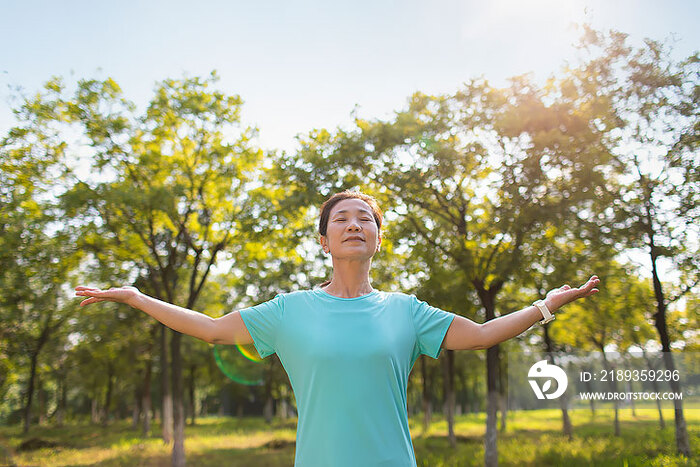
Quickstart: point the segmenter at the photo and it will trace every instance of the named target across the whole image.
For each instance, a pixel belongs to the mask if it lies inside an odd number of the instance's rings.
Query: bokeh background
[[[168,330],[138,310],[108,302],[79,308],[73,287],[134,285],[147,294],[215,317],[274,298],[277,293],[312,288],[330,276],[331,265],[317,243],[318,206],[334,192],[356,188],[376,196],[385,214],[383,250],[374,258],[371,279],[375,289],[411,293],[437,307],[483,322],[522,308],[560,284],[580,285],[593,273],[602,278],[601,292],[588,301],[568,305],[549,323],[485,351],[444,351],[438,360],[421,356],[410,375],[407,405],[418,465],[695,465],[699,448],[698,351],[698,42],[696,1],[499,1],[215,2],[2,2],[0,68],[0,464],[29,465],[293,465],[296,401],[277,355],[261,360],[251,345],[222,349]],[[556,409],[523,410],[508,403],[508,355],[546,351],[554,363],[573,352],[610,352],[639,357],[647,367],[671,371],[683,360],[681,381],[659,381],[659,391],[685,391],[682,402],[574,406],[565,397]],[[624,358],[610,362],[610,370],[624,369]]]

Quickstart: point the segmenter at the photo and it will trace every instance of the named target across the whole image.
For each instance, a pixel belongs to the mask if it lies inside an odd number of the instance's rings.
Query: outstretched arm
[[[210,343],[219,344],[249,344],[254,342],[237,310],[219,318],[213,318],[198,312],[159,300],[142,293],[134,287],[128,287],[114,288],[103,291],[99,289],[82,286],[78,286],[75,290],[76,296],[90,297],[80,303],[81,306],[104,301],[110,301],[127,304],[146,313],[173,330],[189,335]]]
[[[456,316],[452,322],[443,341],[442,348],[450,350],[469,350],[485,349],[516,336],[528,329],[543,318],[542,314],[536,306],[530,306],[521,310],[497,318],[482,324],[476,323],[462,316]],[[544,301],[551,313],[564,305],[581,298],[590,296],[598,292],[597,286],[601,280],[596,276],[592,276],[584,286],[573,288],[566,285],[548,292]]]

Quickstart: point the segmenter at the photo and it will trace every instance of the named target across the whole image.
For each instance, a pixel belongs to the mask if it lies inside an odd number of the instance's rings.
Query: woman
[[[142,310],[172,329],[212,343],[227,344],[253,344],[262,358],[277,353],[289,377],[297,402],[298,418],[295,466],[394,466],[417,465],[408,426],[406,391],[409,373],[421,353],[437,359],[442,349],[485,349],[520,334],[542,318],[554,319],[549,313],[574,300],[594,294],[599,280],[595,275],[582,287],[574,288],[565,285],[548,293],[544,302],[481,324],[431,306],[412,295],[377,291],[370,285],[369,274],[372,257],[380,250],[382,213],[374,198],[359,192],[347,191],[333,195],[322,205],[319,226],[319,241],[325,253],[332,255],[333,277],[316,289],[279,294],[273,299],[256,306],[232,312],[217,319],[151,298],[131,286],[104,291],[78,286],[75,294],[89,297],[82,305],[108,300],[123,303]]]

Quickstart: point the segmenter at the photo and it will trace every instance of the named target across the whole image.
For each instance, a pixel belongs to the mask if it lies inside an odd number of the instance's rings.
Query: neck
[[[332,295],[342,298],[353,298],[368,294],[373,291],[369,278],[369,271],[371,264],[371,260],[367,261],[337,260],[333,258],[333,274],[331,282],[323,290]]]

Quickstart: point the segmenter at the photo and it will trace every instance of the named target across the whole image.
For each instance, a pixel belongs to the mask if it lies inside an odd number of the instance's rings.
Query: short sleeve
[[[456,315],[432,306],[424,301],[419,300],[413,295],[411,295],[411,310],[417,338],[418,349],[420,354],[424,354],[437,360],[442,350],[441,345],[452,321]]]
[[[240,315],[248,331],[253,339],[253,343],[261,358],[265,358],[270,355],[276,352],[277,334],[281,322],[284,309],[284,301],[283,294],[279,294],[272,299],[254,306],[240,310]]]

